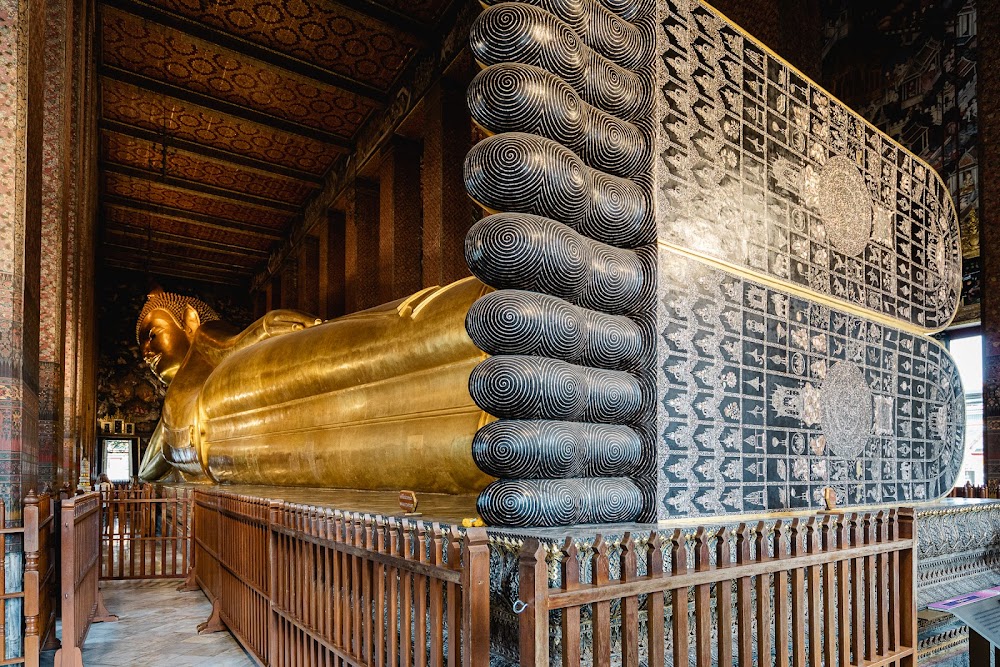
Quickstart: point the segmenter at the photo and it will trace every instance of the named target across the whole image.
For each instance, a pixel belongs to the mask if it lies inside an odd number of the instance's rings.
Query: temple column
[[[325,319],[330,319],[345,314],[345,217],[342,212],[330,210],[327,221],[320,229],[318,239],[319,309],[319,316]]]
[[[296,257],[288,256],[285,261],[279,272],[280,286],[280,307],[286,309],[299,309],[298,286],[298,261]]]
[[[344,197],[345,235],[345,311],[351,313],[379,304],[379,220],[380,196],[378,187],[368,181],[358,180]]]
[[[425,99],[425,126],[423,140],[422,194],[423,198],[423,233],[422,286],[444,285],[470,274],[464,256],[465,234],[477,218],[475,206],[466,193],[464,185],[463,166],[465,156],[471,146],[471,122],[465,106],[465,92],[443,80],[431,89]]]
[[[421,288],[421,216],[420,173],[421,151],[419,144],[407,140],[396,138],[392,143],[380,166],[379,175],[379,251],[378,255],[379,299],[380,303],[400,298],[417,291]]]
[[[0,159],[3,165],[3,185],[0,189],[0,222],[4,239],[0,247],[0,396],[0,497],[8,511],[8,521],[20,521],[20,503],[27,491],[37,484],[39,360],[38,344],[39,340],[42,145],[44,109],[44,29],[45,7],[41,0],[8,0],[2,4],[4,19],[0,24],[0,58],[4,72],[0,89],[0,111],[11,125],[0,137]]]
[[[303,238],[297,254],[297,265],[298,309],[314,315],[319,313],[319,243],[317,237],[309,235]]]
[[[1000,71],[992,67],[979,67],[977,85],[978,107],[978,126],[981,275],[982,279],[981,319],[982,323],[984,376],[983,398],[984,402],[984,468],[987,481],[1000,480]],[[1000,0],[980,0],[977,5],[978,30],[978,62],[991,64],[1000,53]]]

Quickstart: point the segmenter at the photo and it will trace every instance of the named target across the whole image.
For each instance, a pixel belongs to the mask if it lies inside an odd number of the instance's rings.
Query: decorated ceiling
[[[274,243],[281,240],[319,189],[328,173],[351,153],[362,129],[394,98],[418,56],[435,43],[454,12],[454,0],[149,0],[106,0],[101,4],[99,42],[101,95],[102,257],[108,267],[148,270],[159,275],[246,286]]]

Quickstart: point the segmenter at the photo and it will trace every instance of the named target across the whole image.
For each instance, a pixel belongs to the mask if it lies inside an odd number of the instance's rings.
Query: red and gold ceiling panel
[[[322,176],[340,152],[335,146],[234,117],[146,90],[133,85],[104,77],[102,81],[103,118],[157,132],[163,132],[168,136]]]
[[[316,189],[316,185],[213,159],[167,146],[165,157],[162,144],[106,130],[102,134],[103,157],[106,163],[112,163],[160,173],[164,171],[170,176],[190,181],[276,201],[299,205]]]
[[[260,259],[254,256],[223,252],[202,248],[196,248],[189,245],[179,245],[167,240],[158,239],[154,236],[150,239],[137,237],[133,234],[114,229],[105,229],[104,236],[106,241],[115,245],[133,248],[144,256],[161,257],[181,257],[189,261],[208,263],[224,269],[228,268],[243,271],[251,270]]]
[[[420,45],[418,38],[344,6],[321,0],[215,0],[209,3],[199,0],[150,0],[152,4],[263,46],[342,75],[387,91],[402,68]]]
[[[254,206],[166,185],[157,182],[105,171],[104,178],[105,193],[139,202],[144,202],[237,222],[244,222],[260,226],[282,229],[290,222],[294,214]]]
[[[104,9],[102,23],[103,63],[251,109],[332,133],[349,140],[377,105],[371,100],[262,63],[250,57],[109,7]]]
[[[187,238],[194,242],[201,241],[261,252],[269,250],[274,239],[256,234],[249,234],[237,231],[166,216],[162,216],[141,211],[117,206],[105,206],[104,216],[107,226],[131,229],[143,234],[150,233],[154,236],[158,233]]]

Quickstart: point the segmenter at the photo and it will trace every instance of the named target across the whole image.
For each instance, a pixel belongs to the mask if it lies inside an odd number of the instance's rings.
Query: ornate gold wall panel
[[[103,177],[105,194],[146,202],[238,222],[247,222],[279,230],[290,221],[292,214],[238,203],[233,201],[171,187],[158,182],[139,179],[121,174],[106,172]]]
[[[377,106],[372,100],[330,86],[326,86],[304,76],[271,67],[247,56],[116,9],[106,8],[102,14],[102,57],[104,65],[116,67],[248,108],[330,132],[349,140]]]
[[[240,166],[170,147],[165,152],[161,143],[106,130],[102,134],[102,148],[105,161],[149,171],[159,176],[165,170],[170,176],[236,192],[293,204],[300,204],[316,189],[314,185],[246,167]]]
[[[334,146],[237,118],[139,88],[133,85],[105,78],[102,87],[103,114],[105,118],[199,144],[318,175],[322,174],[342,151]]]
[[[155,0],[151,3],[255,43],[384,90],[389,88],[402,66],[421,43],[416,36],[395,29],[370,17],[338,4],[304,0],[290,4],[282,2],[257,2],[250,0],[222,0],[208,4],[195,0]]]

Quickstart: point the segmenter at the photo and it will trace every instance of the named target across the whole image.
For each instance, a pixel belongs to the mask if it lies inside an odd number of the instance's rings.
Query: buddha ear
[[[191,306],[186,304],[184,315],[184,329],[189,338],[193,336],[200,326],[201,323],[199,313]]]

